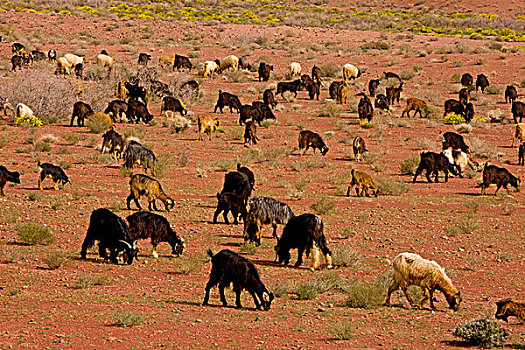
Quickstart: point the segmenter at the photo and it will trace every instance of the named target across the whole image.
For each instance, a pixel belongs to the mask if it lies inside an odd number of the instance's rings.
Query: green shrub
[[[337,249],[333,253],[333,265],[336,266],[350,267],[354,267],[359,265],[362,258],[361,254],[354,249],[351,245],[347,244]]]
[[[156,161],[155,161],[153,169],[154,171],[155,177],[160,178],[162,178],[166,173],[173,161],[170,153],[163,153],[158,156]]]
[[[93,275],[82,273],[76,277],[71,286],[71,288],[76,289],[83,289],[94,286],[104,285],[108,285],[111,281],[107,275]]]
[[[330,332],[334,337],[335,339],[340,340],[349,340],[353,338],[355,327],[352,321],[348,320],[349,321],[344,321],[336,324],[332,326]]]
[[[51,150],[51,146],[49,142],[37,142],[35,146],[35,149],[39,152],[48,152]]]
[[[127,327],[131,327],[133,326],[142,324],[144,320],[144,318],[142,314],[130,311],[115,311],[113,314],[114,325],[118,326]]]
[[[49,269],[53,270],[58,268],[68,263],[70,259],[60,252],[54,252],[49,254],[44,258],[42,259],[45,264],[48,265]]]
[[[318,294],[320,294],[330,290],[343,284],[343,279],[337,272],[333,271],[325,271],[322,275],[318,275],[311,279],[306,281],[302,280],[298,282],[294,285],[294,290],[292,293],[296,294],[300,300],[312,300],[316,298]]]
[[[22,243],[30,245],[48,245],[53,243],[57,240],[54,235],[49,228],[37,223],[25,223],[17,226],[17,239]]]
[[[382,195],[386,195],[399,196],[403,195],[410,191],[410,187],[407,183],[403,182],[399,182],[389,178],[380,177],[376,177],[376,182],[379,189],[379,193]]]
[[[324,197],[319,200],[315,202],[311,205],[311,209],[314,210],[315,213],[319,215],[327,215],[333,212],[335,207],[335,203],[326,199],[325,197]]]
[[[379,282],[374,283],[366,281],[356,280],[344,289],[347,295],[346,306],[353,308],[363,308],[368,309],[380,306],[385,301],[386,286]]]
[[[239,252],[242,254],[253,255],[257,253],[258,249],[258,248],[255,244],[247,242],[245,242],[239,246]]]
[[[420,162],[420,157],[419,155],[415,155],[407,158],[400,162],[400,171],[402,175],[415,175],[415,174]]]
[[[85,122],[85,124],[89,131],[93,133],[102,134],[109,130],[112,126],[112,122],[110,117],[108,114],[97,112],[96,111],[93,115],[89,116]]]
[[[339,117],[343,109],[340,105],[336,104],[334,101],[324,100],[323,102],[322,100],[322,105],[318,110],[318,117]]]
[[[500,347],[505,345],[505,343],[509,337],[509,334],[507,330],[501,327],[496,322],[491,322],[486,319],[477,319],[460,323],[453,333],[453,335],[464,339],[472,345],[481,346],[485,348]]]
[[[331,63],[327,63],[320,66],[322,76],[327,77],[336,78],[341,71],[342,71],[341,67],[335,64]]]

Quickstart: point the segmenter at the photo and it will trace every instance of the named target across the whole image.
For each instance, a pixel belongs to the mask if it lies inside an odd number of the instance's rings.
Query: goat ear
[[[266,302],[270,302],[270,298],[267,292],[263,292],[263,300]]]

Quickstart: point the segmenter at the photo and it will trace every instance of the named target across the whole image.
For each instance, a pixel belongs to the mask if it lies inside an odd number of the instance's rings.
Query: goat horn
[[[119,240],[119,242],[121,242],[128,246],[129,249],[132,249],[132,247],[128,242],[123,240]]]

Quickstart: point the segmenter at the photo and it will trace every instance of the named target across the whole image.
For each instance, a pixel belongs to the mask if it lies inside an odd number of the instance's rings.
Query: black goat
[[[448,149],[446,148],[451,148],[455,150],[460,148],[463,152],[468,153],[469,151],[469,146],[467,146],[462,136],[456,133],[452,132],[445,132],[443,135],[443,150]]]
[[[389,109],[389,103],[387,97],[383,94],[378,94],[376,97],[374,102],[375,108],[382,110],[388,111]]]
[[[13,172],[9,171],[6,167],[0,165],[0,194],[1,196],[5,196],[4,191],[4,187],[6,183],[6,182],[17,183],[15,184],[20,184],[20,173],[18,172]]]
[[[117,100],[112,100],[104,111],[105,114],[109,114],[111,118],[114,122],[119,121],[121,121],[123,117],[127,117],[128,109],[128,105],[125,101]]]
[[[485,164],[483,171],[483,182],[481,185],[481,194],[486,196],[486,189],[492,184],[496,184],[497,188],[494,194],[497,194],[498,190],[503,186],[507,191],[510,196],[509,184],[515,188],[518,193],[520,190],[520,186],[521,182],[520,178],[513,175],[506,169],[492,165]]]
[[[103,142],[102,144],[101,153],[108,153],[112,155],[115,160],[120,159],[124,150],[125,146],[124,145],[124,141],[123,137],[112,128],[103,135]]]
[[[517,99],[518,95],[517,90],[514,86],[510,85],[509,84],[506,88],[505,93],[505,103],[509,103],[509,100],[511,104],[513,102]]]
[[[468,87],[472,85],[473,85],[473,77],[472,75],[468,73],[464,73],[461,77],[461,79],[460,81],[462,86]]]
[[[237,163],[237,171],[245,175],[253,191],[255,184],[255,176],[253,172],[247,167],[243,166],[242,167],[240,163]]]
[[[133,84],[129,82],[124,82],[124,86],[128,91],[129,95],[129,99],[141,99],[144,104],[147,105],[148,101],[148,95],[147,91],[144,87],[140,86],[137,84]]]
[[[84,241],[82,245],[81,254],[81,259],[86,259],[87,249],[93,246],[95,241],[99,241],[99,256],[118,265],[118,254],[124,250],[123,259],[124,263],[128,264],[132,264],[134,258],[137,258],[138,249],[133,248],[133,242],[130,236],[128,228],[124,220],[109,210],[104,208],[100,208],[93,211],[91,215],[89,227]],[[109,258],[106,249],[109,249],[110,253]]]
[[[430,173],[434,175],[436,184],[438,181],[438,171],[443,171],[445,174],[445,182],[448,182],[449,171],[450,172],[455,175],[457,175],[453,165],[449,160],[443,153],[427,152],[422,152],[420,162],[413,179],[413,183],[415,183],[417,177],[421,174],[423,170],[427,170],[425,175],[429,183],[433,183],[430,177]]]
[[[160,115],[162,115],[165,111],[169,111],[178,112],[183,116],[187,114],[187,111],[180,99],[175,98],[168,96],[163,96],[162,101]]]
[[[269,65],[264,62],[262,62],[259,64],[258,71],[258,78],[260,83],[261,79],[263,81],[268,81],[270,77],[270,72],[273,71],[273,65]]]
[[[324,142],[319,134],[308,130],[304,130],[300,132],[298,140],[299,148],[299,152],[301,156],[310,148],[312,148],[314,153],[318,148],[323,156],[327,153],[329,149]]]
[[[371,97],[375,97],[377,89],[378,88],[380,84],[380,80],[378,79],[372,79],[371,81],[370,79],[368,86],[369,92],[369,96]]]
[[[160,215],[153,213],[144,211],[140,211],[128,216],[126,219],[129,225],[129,233],[134,246],[137,240],[151,238],[153,257],[158,258],[158,254],[156,250],[157,245],[162,242],[168,242],[172,249],[172,254],[179,256],[183,253],[184,247],[184,242],[171,227],[167,219]]]
[[[308,86],[308,91],[310,100],[313,100],[315,97],[317,101],[318,99],[319,101],[320,89],[321,83],[319,82],[314,82]]]
[[[240,294],[243,289],[247,290],[253,297],[256,309],[260,309],[261,305],[265,311],[269,310],[274,297],[273,293],[269,292],[261,281],[257,270],[253,263],[248,259],[230,250],[223,250],[214,255],[212,251],[208,249],[208,254],[212,259],[212,267],[209,280],[205,289],[205,297],[202,305],[208,305],[210,289],[219,284],[220,299],[224,307],[228,305],[224,293],[224,289],[233,283],[233,288],[236,294],[236,308],[242,308]]]
[[[129,169],[133,169],[137,165],[141,165],[144,169],[145,173],[147,173],[147,169],[151,169],[152,175],[154,172],[154,166],[156,161],[156,157],[154,152],[143,146],[139,143],[132,140],[126,149],[124,153],[124,162],[123,166]]]
[[[252,105],[242,105],[240,108],[239,122],[239,126],[244,124],[249,120],[251,120],[260,124],[260,121],[263,120],[263,116],[261,111],[259,108]]]
[[[513,119],[516,124],[519,117],[520,124],[522,122],[522,118],[524,118],[525,116],[525,103],[518,101],[514,101],[512,104],[511,110],[513,115]]]
[[[479,74],[478,76],[477,74],[476,85],[476,93],[478,90],[479,87],[484,94],[485,89],[490,85],[487,77],[483,74]]]
[[[263,120],[276,120],[276,118],[272,111],[270,107],[268,106],[263,102],[258,101],[254,101],[251,105],[259,110],[259,115],[257,116],[255,121],[257,122],[260,127]]]
[[[246,206],[244,202],[242,197],[234,193],[230,192],[224,192],[222,193],[217,193],[217,197],[218,201],[217,207],[213,217],[213,223],[216,224],[218,215],[223,211],[224,222],[229,225],[229,221],[227,215],[231,210],[234,220],[233,224],[237,225],[239,214],[245,223],[246,222],[247,212]]]
[[[386,94],[388,101],[390,105],[394,105],[394,101],[397,101],[398,106],[399,105],[400,95],[403,90],[403,84],[401,81],[401,84],[397,87],[387,87],[386,90]]]
[[[358,106],[358,110],[359,118],[362,122],[366,118],[370,123],[373,117],[373,109],[372,104],[370,100],[366,95],[362,94],[362,96],[360,100]]]
[[[83,127],[85,123],[85,119],[94,114],[92,107],[88,104],[81,101],[76,101],[73,107],[73,111],[71,119],[70,126],[73,126],[74,119],[77,118],[77,125]]]
[[[329,89],[329,94],[331,99],[335,101],[337,100],[337,98],[339,86],[343,84],[343,82],[341,81],[334,81],[330,84]]]
[[[313,214],[303,214],[301,215],[292,217],[285,226],[281,237],[275,247],[276,255],[279,263],[289,264],[291,258],[290,249],[298,248],[298,258],[295,264],[296,267],[301,266],[303,259],[303,254],[305,251],[308,258],[313,248],[312,270],[320,267],[319,248],[325,257],[327,264],[327,268],[332,268],[332,263],[331,252],[327,246],[326,239],[323,232],[323,223],[321,218]]]
[[[243,173],[239,171],[234,171],[226,174],[224,183],[223,188],[220,193],[226,193],[230,192],[235,194],[241,197],[245,205],[247,205],[248,199],[251,194],[252,190],[248,177]]]
[[[177,68],[179,71],[184,68],[188,68],[190,72],[192,68],[192,64],[189,58],[184,56],[178,55],[176,54],[175,56],[173,69]]]
[[[277,89],[276,94],[278,95],[280,94],[283,99],[284,99],[283,93],[288,91],[295,94],[293,95],[297,98],[297,91],[302,90],[300,89],[305,88],[305,85],[301,79],[298,79],[290,82],[279,82],[277,85]]]
[[[263,101],[268,107],[275,108],[275,107],[277,104],[275,97],[271,89],[266,89],[263,94]]]
[[[154,118],[152,114],[148,111],[147,105],[138,100],[130,98],[128,105],[128,109],[127,118],[132,122],[138,124],[141,119],[146,125]]]
[[[242,105],[238,97],[239,96],[234,95],[230,93],[219,90],[219,97],[214,109],[215,114],[218,108],[222,114],[223,112],[223,108],[228,105],[230,109],[230,113],[233,113],[233,109],[236,109],[238,114],[239,113]]]
[[[59,189],[58,185],[66,186],[64,185],[68,183],[72,184],[68,177],[63,170],[63,169],[58,166],[48,163],[42,163],[38,161],[37,165],[40,171],[40,174],[38,180],[38,184],[39,190],[43,190],[42,183],[48,176],[53,180],[54,184],[54,189],[57,190]]]

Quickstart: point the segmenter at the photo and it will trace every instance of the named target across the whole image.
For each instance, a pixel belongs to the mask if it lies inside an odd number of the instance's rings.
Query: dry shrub
[[[498,95],[503,94],[504,88],[504,86],[503,85],[499,85],[493,84],[494,85],[490,85],[484,90],[489,94],[494,94]]]
[[[325,101],[322,101],[322,106],[319,108],[318,113],[318,117],[339,117],[343,109],[341,106],[332,101],[327,100],[323,100]]]
[[[381,279],[375,282],[372,282],[357,280],[351,283],[344,288],[347,295],[346,306],[353,308],[358,308],[371,309],[379,306],[385,301],[385,293],[387,289],[386,279]]]
[[[417,75],[415,71],[411,70],[402,70],[399,72],[399,76],[404,80],[409,80],[416,76]]]
[[[111,119],[109,115],[104,113],[99,112],[95,112],[94,114],[88,117],[85,123],[87,128],[93,133],[102,134],[112,128],[113,124]]]
[[[336,266],[351,267],[355,267],[359,265],[362,258],[361,254],[351,247],[352,246],[348,244],[341,247],[334,251],[333,256],[333,265]]]
[[[83,289],[88,288],[93,286],[108,285],[111,281],[107,275],[92,275],[85,273],[81,273],[83,274],[78,275],[75,279],[70,287],[74,289]]]
[[[338,287],[340,288],[344,286],[346,282],[344,278],[334,271],[325,271],[322,275],[318,275],[313,278],[309,280],[296,282],[293,286],[293,291],[291,292],[297,295],[298,299],[303,300],[311,300],[316,299],[317,295]]]
[[[114,325],[124,327],[131,327],[133,326],[142,324],[144,320],[144,318],[142,314],[131,311],[116,311],[113,313]]]
[[[51,270],[57,269],[62,266],[66,264],[70,261],[69,258],[62,253],[60,252],[52,252],[42,259],[44,263],[46,263]]]
[[[473,128],[474,127],[468,124],[462,123],[463,124],[456,125],[454,129],[455,129],[455,131],[461,134],[466,134],[471,132]]]
[[[319,200],[315,202],[311,205],[311,209],[314,210],[315,213],[319,215],[327,215],[333,213],[335,207],[335,203],[326,199],[325,197],[324,197]]]
[[[488,142],[480,139],[476,137],[470,138],[470,149],[471,153],[481,158],[488,159],[497,158],[499,153],[497,146],[489,144]]]
[[[487,118],[489,119],[491,123],[502,122],[505,118],[505,117],[502,110],[498,109],[494,110],[490,110],[487,114]]]
[[[439,143],[431,139],[427,138],[420,138],[417,140],[418,148],[421,150],[434,150],[439,148]]]
[[[409,157],[404,160],[400,163],[400,169],[401,175],[414,175],[419,165],[420,160],[420,156],[419,155],[415,155],[410,157]]]
[[[53,243],[57,240],[54,235],[49,228],[37,223],[25,223],[17,226],[17,232],[18,230],[17,238],[21,243],[29,245],[48,245]]]
[[[349,340],[353,338],[356,327],[355,326],[351,320],[346,320],[348,321],[343,321],[339,323],[332,326],[330,330],[331,334],[333,335],[336,340]]]
[[[453,335],[465,339],[468,343],[486,348],[488,348],[504,346],[509,336],[508,331],[501,327],[497,323],[484,319],[477,319],[460,323],[453,333]]]
[[[176,133],[179,133],[191,127],[191,120],[179,115],[175,114],[171,115],[173,116],[167,119],[166,125]]]
[[[391,178],[377,177],[376,182],[379,189],[379,193],[382,195],[386,195],[399,196],[403,195],[410,191],[410,187],[407,183],[403,182],[399,182],[392,179]]]
[[[154,170],[155,177],[160,178],[162,178],[166,173],[169,167],[173,162],[172,158],[170,153],[161,153],[161,154],[157,156],[157,160],[155,161],[153,170]]]
[[[321,71],[321,75],[325,77],[336,78],[342,72],[342,68],[339,66],[335,64],[331,63],[326,63],[328,64],[322,64],[320,67]]]

